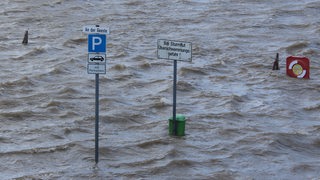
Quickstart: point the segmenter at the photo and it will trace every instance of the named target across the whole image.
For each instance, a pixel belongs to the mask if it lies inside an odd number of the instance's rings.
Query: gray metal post
[[[174,121],[173,125],[174,123],[173,129],[174,127],[173,131],[174,129],[174,135],[177,135],[177,127],[176,112],[176,96],[177,86],[176,88],[177,84],[177,60],[174,60],[174,74],[173,89],[173,123]]]
[[[99,74],[96,74],[95,79],[96,84],[95,101],[95,162],[98,163],[99,159]]]

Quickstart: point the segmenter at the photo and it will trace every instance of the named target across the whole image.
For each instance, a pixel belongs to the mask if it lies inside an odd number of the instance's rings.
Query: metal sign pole
[[[177,86],[176,88],[177,80],[177,60],[174,60],[174,73],[173,88],[173,120],[174,128],[173,126],[174,130],[173,128],[174,132],[173,131],[174,135],[177,135],[177,127],[176,112],[176,94]]]
[[[96,74],[95,79],[96,86],[95,99],[95,163],[98,163],[99,159],[99,74]]]
[[[108,27],[102,27],[98,25],[88,25],[83,27],[83,33],[88,34],[88,51],[87,70],[88,74],[95,74],[95,129],[95,163],[97,164],[99,160],[99,74],[106,74],[106,49],[107,43],[106,34],[107,34],[111,33]]]
[[[184,134],[185,122],[185,118],[186,117],[178,115],[179,124],[177,120],[176,110],[176,106],[177,76],[177,61],[187,61],[191,62],[192,60],[192,43],[179,41],[176,41],[160,39],[157,42],[157,57],[160,59],[165,59],[174,60],[174,70],[173,91],[173,117],[169,119],[169,133],[170,135],[181,136],[185,135]],[[181,127],[180,124],[180,120],[181,122]]]

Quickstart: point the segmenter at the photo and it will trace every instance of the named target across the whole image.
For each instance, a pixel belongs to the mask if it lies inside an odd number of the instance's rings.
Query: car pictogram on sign
[[[104,61],[104,57],[102,56],[95,56],[89,59],[92,61],[102,61],[100,62]]]

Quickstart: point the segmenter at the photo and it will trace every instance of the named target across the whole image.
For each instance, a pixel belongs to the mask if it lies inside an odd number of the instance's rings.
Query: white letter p
[[[92,38],[92,50],[94,51],[95,50],[95,46],[97,46],[101,44],[102,43],[102,39],[100,37],[94,36]]]

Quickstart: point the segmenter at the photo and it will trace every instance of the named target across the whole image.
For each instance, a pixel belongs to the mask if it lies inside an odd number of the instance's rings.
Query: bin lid
[[[176,120],[179,121],[185,121],[185,116],[180,114],[177,114],[176,116]],[[173,120],[173,117],[170,117],[169,120]]]

